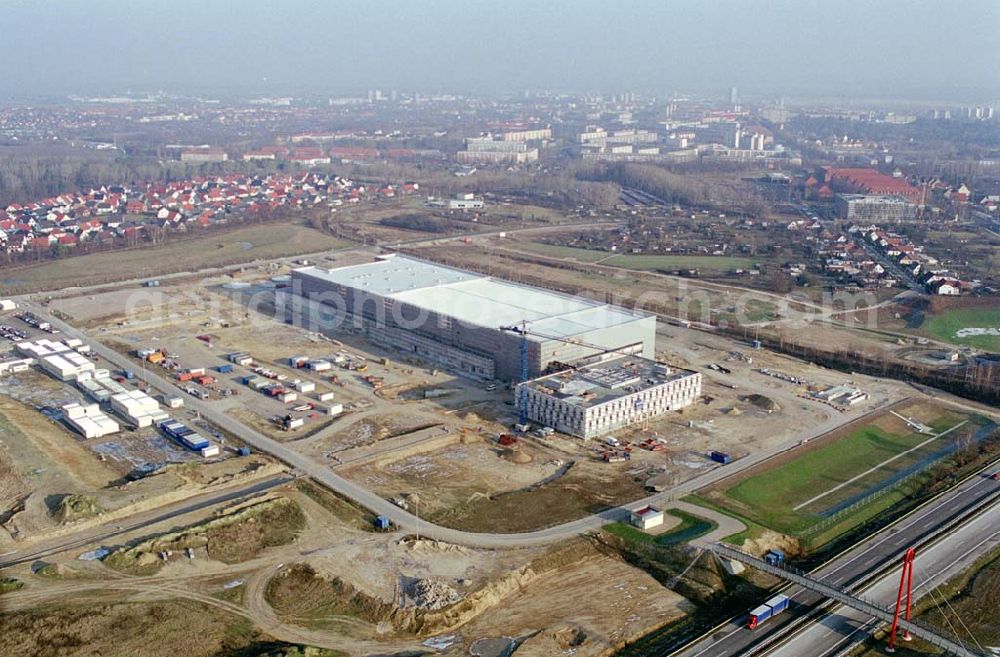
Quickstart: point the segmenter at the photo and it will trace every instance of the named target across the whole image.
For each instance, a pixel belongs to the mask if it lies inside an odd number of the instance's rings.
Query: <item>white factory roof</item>
[[[555,337],[565,337],[631,322],[646,315],[607,304],[480,275],[401,255],[382,257],[374,262],[328,270],[315,267],[302,268],[297,271],[303,275],[335,284],[362,290],[456,319],[464,324],[496,328],[528,322],[530,331]]]
[[[522,384],[567,404],[584,408],[599,405],[613,400],[696,375],[695,371],[671,367],[666,364],[636,356],[620,356],[609,359],[602,359],[586,365],[540,377]]]

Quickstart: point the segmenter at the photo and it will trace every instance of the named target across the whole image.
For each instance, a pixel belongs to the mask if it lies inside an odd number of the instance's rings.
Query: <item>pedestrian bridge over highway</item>
[[[887,623],[893,623],[894,610],[825,583],[807,574],[785,565],[775,565],[728,545],[715,543],[708,547],[718,556],[739,562],[759,570],[779,577],[816,592],[858,611]],[[982,653],[973,651],[940,634],[935,630],[925,625],[912,620],[908,621],[900,619],[898,623],[899,629],[905,631],[957,657],[990,657]]]

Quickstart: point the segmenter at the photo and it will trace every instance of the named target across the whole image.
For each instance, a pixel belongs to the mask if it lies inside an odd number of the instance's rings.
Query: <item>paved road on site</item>
[[[995,501],[989,508],[953,531],[945,534],[941,540],[918,552],[914,563],[913,590],[915,600],[928,594],[935,603],[943,605],[944,601],[934,589],[972,565],[979,558],[1000,546],[1000,502]],[[772,657],[798,657],[805,654],[814,657],[833,656],[862,641],[881,624],[852,609],[839,605],[820,622],[812,624],[778,648],[766,653]],[[893,570],[862,591],[865,598],[884,605],[894,605],[899,583],[899,573]],[[973,641],[952,610],[945,606],[944,611],[952,626],[945,634],[965,645],[969,650],[989,654]]]
[[[605,523],[626,519],[627,508],[616,508],[570,522],[537,531],[517,534],[478,533],[457,530],[429,523],[398,507],[371,491],[334,473],[331,469],[288,446],[261,434],[211,405],[196,399],[186,401],[188,407],[199,412],[208,421],[237,436],[254,448],[271,455],[325,486],[379,515],[385,516],[402,529],[417,532],[422,536],[456,544],[492,548],[527,546],[554,542],[600,528]],[[663,505],[750,467],[840,426],[846,420],[841,414],[832,414],[827,420],[804,429],[791,439],[773,448],[755,453],[724,467],[718,467],[668,490],[634,502],[628,506],[651,504]],[[44,318],[66,335],[87,341],[98,354],[117,367],[124,369],[136,369],[131,360],[50,314],[38,304],[28,302],[24,304],[27,309]],[[147,370],[142,375],[151,386],[169,394],[178,393],[175,385],[155,372]],[[727,517],[707,509],[699,509],[699,515],[724,523]]]
[[[927,503],[917,510],[852,548],[813,572],[814,576],[831,585],[847,587],[887,564],[900,560],[906,549],[946,528],[960,518],[983,505],[1000,499],[1000,482],[983,476],[975,476]],[[676,652],[668,653],[677,657],[724,657],[742,654],[769,638],[774,639],[779,630],[825,601],[825,597],[793,585],[785,591],[795,605],[795,609],[752,631],[745,627],[746,618],[742,616],[719,628],[710,635]],[[813,656],[821,653],[806,650],[795,654]]]
[[[144,527],[227,502],[248,497],[289,482],[293,479],[286,475],[277,475],[263,480],[220,491],[214,491],[148,511],[103,523],[99,525],[82,528],[69,534],[38,542],[26,550],[21,550],[0,554],[0,569],[18,564],[33,561],[68,550],[102,542]]]

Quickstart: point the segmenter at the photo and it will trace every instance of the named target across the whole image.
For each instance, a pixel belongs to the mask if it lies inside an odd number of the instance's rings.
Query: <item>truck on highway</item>
[[[754,629],[767,620],[787,610],[790,602],[787,596],[779,594],[771,598],[761,605],[751,611],[747,625],[748,629]]]

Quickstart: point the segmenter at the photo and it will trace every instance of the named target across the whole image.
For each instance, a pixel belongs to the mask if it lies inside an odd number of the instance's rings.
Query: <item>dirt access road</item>
[[[286,475],[277,475],[264,480],[247,483],[236,487],[207,493],[169,505],[98,525],[79,529],[70,534],[39,542],[27,550],[21,550],[0,554],[0,568],[6,568],[17,564],[33,561],[71,549],[110,539],[137,529],[226,502],[248,498],[289,482],[293,479]]]

